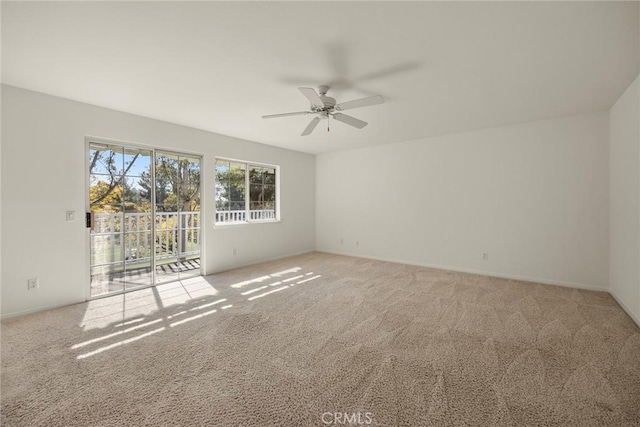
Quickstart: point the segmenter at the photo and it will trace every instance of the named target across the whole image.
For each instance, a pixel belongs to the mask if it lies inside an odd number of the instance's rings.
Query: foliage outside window
[[[216,224],[270,221],[278,220],[276,201],[277,203],[277,186],[276,181],[277,167],[273,166],[219,159],[216,162]]]
[[[111,146],[91,143],[89,165],[90,181],[90,204],[93,212],[151,212],[151,189],[153,185],[151,177],[151,150]],[[158,153],[156,157],[155,171],[156,211],[160,212],[195,211],[200,211],[200,160],[172,154]]]

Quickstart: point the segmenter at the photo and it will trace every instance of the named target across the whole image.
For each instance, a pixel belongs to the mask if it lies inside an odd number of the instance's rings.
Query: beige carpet
[[[2,426],[303,426],[342,425],[345,420],[380,426],[510,426],[514,425],[601,426],[640,425],[640,330],[608,294],[315,253],[180,283],[9,320],[2,321]]]

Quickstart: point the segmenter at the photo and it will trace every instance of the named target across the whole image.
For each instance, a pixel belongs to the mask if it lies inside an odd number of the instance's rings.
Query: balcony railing
[[[142,263],[149,262],[154,251],[157,260],[168,259],[184,259],[188,257],[200,255],[200,212],[160,212],[155,214],[155,238],[152,245],[152,229],[153,221],[151,213],[95,213],[93,230],[91,235],[92,239],[92,266],[106,265],[124,262],[131,263]]]
[[[235,210],[233,211],[216,211],[216,223],[225,223],[246,222],[246,210]],[[272,220],[276,220],[276,215],[275,210],[249,210],[249,221]]]

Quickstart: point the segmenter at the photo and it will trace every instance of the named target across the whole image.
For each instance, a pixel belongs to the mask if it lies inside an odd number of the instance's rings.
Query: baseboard
[[[505,274],[496,272],[477,270],[458,267],[445,266],[441,265],[406,261],[405,260],[379,257],[357,254],[343,253],[335,251],[319,250],[317,251],[330,254],[346,256],[369,259],[380,261],[410,265],[458,272],[500,278],[558,286],[574,288],[593,291],[605,292],[609,292],[608,287],[581,284],[577,283],[523,276]]]
[[[613,290],[609,290],[609,292],[616,301],[622,308],[631,319],[636,323],[639,328],[640,326],[640,317],[636,316],[622,300],[616,294]]]
[[[87,302],[83,299],[75,301],[67,302],[59,304],[44,306],[12,313],[0,315],[0,320],[3,320],[22,316],[41,312],[55,309],[72,305]]]

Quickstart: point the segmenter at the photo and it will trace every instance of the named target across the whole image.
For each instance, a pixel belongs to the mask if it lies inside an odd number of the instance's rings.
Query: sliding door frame
[[[151,180],[152,184],[151,199],[151,220],[153,225],[151,231],[151,241],[153,246],[151,260],[151,285],[137,286],[133,289],[126,289],[125,284],[121,290],[94,296],[91,295],[91,229],[85,225],[85,276],[86,280],[85,293],[85,300],[87,301],[121,295],[134,291],[156,287],[156,252],[155,248],[156,234],[156,153],[158,152],[181,156],[188,156],[200,159],[200,239],[199,243],[200,255],[200,276],[204,275],[205,266],[203,261],[204,257],[206,236],[204,216],[205,206],[205,187],[206,169],[204,165],[204,154],[187,151],[175,151],[170,149],[133,142],[100,137],[85,136],[83,151],[84,155],[85,207],[85,213],[91,212],[90,189],[90,167],[89,156],[91,143],[121,146],[125,148],[148,150],[151,154]],[[86,220],[83,214],[82,221]]]

